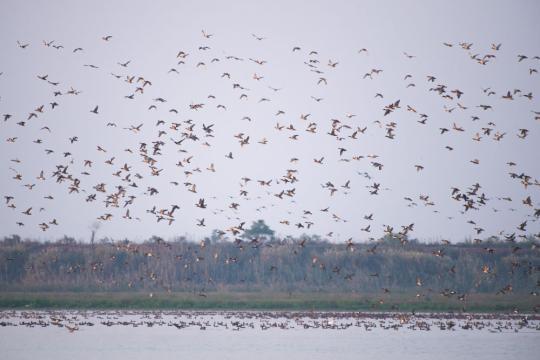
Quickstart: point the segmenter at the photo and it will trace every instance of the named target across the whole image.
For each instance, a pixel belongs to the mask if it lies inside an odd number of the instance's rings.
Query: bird
[[[196,203],[196,207],[202,208],[202,209],[206,208],[205,200],[202,198]]]
[[[24,49],[26,49],[30,44],[28,43],[24,44],[22,43],[18,40],[17,39],[17,44],[19,48]]]
[[[260,41],[267,39],[265,37],[261,37],[256,35],[252,33],[251,35],[257,40]]]

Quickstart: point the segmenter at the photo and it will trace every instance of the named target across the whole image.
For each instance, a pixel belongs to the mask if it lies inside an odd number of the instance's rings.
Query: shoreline
[[[439,294],[433,294],[418,300],[413,293],[382,294],[318,293],[279,293],[257,292],[208,292],[203,295],[183,292],[168,293],[126,292],[101,292],[97,293],[81,292],[0,292],[0,310],[18,309],[29,310],[35,309],[96,310],[164,310],[251,311],[325,311],[414,312],[501,313],[509,312],[526,313],[534,313],[540,309],[540,300],[529,294],[509,294],[505,295],[481,294],[469,294],[465,301],[445,297]]]

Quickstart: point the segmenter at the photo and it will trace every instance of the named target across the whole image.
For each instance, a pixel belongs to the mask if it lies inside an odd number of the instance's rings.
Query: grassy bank
[[[0,293],[0,308],[5,309],[165,309],[202,310],[206,309],[239,310],[312,310],[383,311],[390,310],[413,311],[460,311],[464,308],[470,312],[507,312],[516,309],[523,312],[532,312],[534,307],[540,304],[540,300],[530,295],[508,295],[472,294],[464,301],[435,294],[417,299],[414,294],[388,294],[382,295],[360,294],[298,293],[293,294],[253,292],[255,293],[211,292],[202,296],[191,293],[157,293],[151,294],[138,292],[134,293],[82,293],[70,292],[66,293],[48,292],[31,293],[11,292]]]

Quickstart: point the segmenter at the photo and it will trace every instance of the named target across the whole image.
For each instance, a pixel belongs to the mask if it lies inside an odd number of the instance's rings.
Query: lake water
[[[360,313],[308,312],[207,312],[141,311],[0,311],[0,359],[57,359],[131,359],[255,359],[259,360],[270,359],[434,359],[540,359],[540,317],[520,315],[453,315]]]

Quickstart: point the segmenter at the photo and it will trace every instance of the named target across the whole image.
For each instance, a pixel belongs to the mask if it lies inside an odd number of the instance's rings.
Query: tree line
[[[143,242],[117,241],[102,239],[93,243],[81,243],[68,236],[53,242],[42,242],[21,238],[16,235],[5,237],[0,242],[0,288],[6,291],[189,291],[201,293],[212,291],[342,292],[386,293],[391,292],[416,292],[418,296],[432,292],[449,296],[472,293],[519,293],[535,295],[540,284],[540,245],[533,237],[518,241],[506,241],[494,237],[480,241],[467,241],[451,244],[446,242],[426,243],[389,234],[375,241],[364,243],[345,242],[341,243],[331,242],[318,236],[309,236],[278,238],[266,229],[262,232],[246,231],[247,235],[230,239],[215,231],[211,237],[198,241],[191,241],[181,237],[168,241],[155,236]]]

